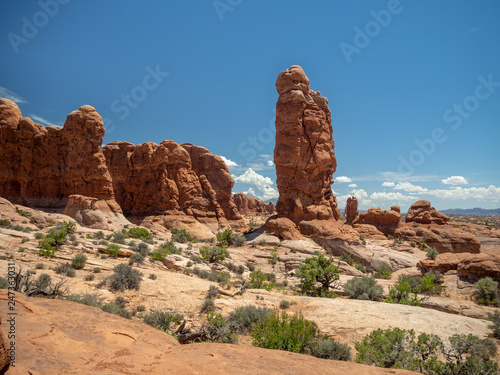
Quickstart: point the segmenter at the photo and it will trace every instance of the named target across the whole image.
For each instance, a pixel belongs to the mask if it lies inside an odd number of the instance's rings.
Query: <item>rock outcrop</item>
[[[381,232],[385,234],[393,234],[396,228],[399,226],[401,217],[400,213],[397,211],[392,209],[390,210],[383,210],[379,208],[375,208],[371,207],[367,212],[362,212],[359,216],[353,223],[353,227],[356,228],[357,225],[367,224],[371,225],[375,227]]]
[[[189,153],[191,161],[192,168],[199,178],[203,181],[204,175],[210,186],[215,192],[215,198],[222,210],[226,219],[230,222],[232,226],[245,226],[244,222],[233,199],[232,190],[234,183],[229,170],[223,159],[220,156],[210,153],[208,149],[188,143],[180,145]],[[205,182],[204,185],[209,186]]]
[[[340,215],[336,199],[332,192],[333,176],[337,166],[334,150],[334,145],[330,111],[327,98],[321,96],[319,92],[311,91],[309,84],[309,80],[300,66],[295,65],[279,74],[276,85],[279,96],[276,109],[276,143],[274,153],[274,162],[276,166],[277,180],[277,186],[280,194],[276,209],[279,216],[288,218],[297,224],[303,220],[326,219],[338,220]]]
[[[234,201],[239,212],[244,215],[250,214],[265,213],[271,214],[275,212],[275,207],[273,201],[267,204],[263,201],[254,197],[247,196],[245,193],[235,193],[233,196]]]
[[[416,374],[409,371],[379,368],[350,362],[333,361],[290,352],[229,344],[204,343],[181,345],[172,336],[144,324],[104,312],[99,309],[63,300],[32,298],[16,293],[16,305],[17,319],[21,322],[16,333],[16,351],[20,354],[16,362],[15,374],[54,374],[64,372],[83,374],[193,374],[197,373],[210,374],[295,374],[330,373],[378,375],[391,374],[395,375]],[[0,289],[0,313],[5,316],[7,308],[7,292]],[[9,331],[3,323],[1,327],[4,332]]]
[[[448,216],[438,211],[433,207],[431,207],[431,203],[426,200],[420,200],[411,205],[408,211],[405,222],[414,222],[422,224],[435,224],[442,225],[446,224],[449,219]]]
[[[441,272],[443,274],[449,271],[457,271],[458,276],[466,278],[472,281],[475,281],[485,277],[490,277],[497,281],[500,281],[500,254],[496,253],[481,253],[477,254],[463,253],[442,253],[437,256],[435,260],[428,260],[430,259],[421,260],[417,266],[421,267],[428,271],[432,270]]]
[[[8,342],[2,332],[0,330],[0,374],[1,374],[5,373],[8,368],[9,368],[11,360],[8,351],[9,351],[9,347]],[[2,327],[2,319],[0,315],[0,327]]]
[[[103,148],[109,170],[111,174],[117,200],[125,213],[132,216],[131,220],[139,224],[151,227],[152,224],[165,225],[170,229],[174,227],[187,229],[184,224],[190,227],[197,225],[185,216],[190,217],[207,226],[214,232],[229,226],[226,212],[233,223],[244,224],[232,200],[231,191],[233,181],[223,160],[219,157],[211,154],[204,148],[188,144],[182,146],[173,141],[166,140],[158,144],[150,142],[137,145],[118,141],[107,144]],[[204,232],[199,227],[196,232]],[[162,216],[155,219],[150,216]]]
[[[349,197],[347,200],[345,210],[346,224],[350,224],[357,219],[359,214],[358,207],[358,201],[356,197]]]
[[[112,182],[101,147],[104,130],[103,120],[93,107],[86,105],[68,115],[64,127],[47,127],[33,122],[30,118],[22,117],[21,112],[15,103],[7,99],[0,99],[0,165],[0,195],[15,203],[42,208],[65,208],[69,195],[78,194],[107,201],[118,213],[122,213],[114,199]]]

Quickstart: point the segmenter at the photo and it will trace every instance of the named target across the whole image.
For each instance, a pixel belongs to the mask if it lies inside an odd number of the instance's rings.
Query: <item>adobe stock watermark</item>
[[[479,109],[481,101],[489,99],[496,89],[500,87],[500,81],[494,81],[492,74],[489,74],[486,79],[482,76],[477,77],[478,84],[475,89],[473,94],[467,96],[459,103],[455,103],[443,112],[442,118],[445,123],[451,124],[451,130],[458,130],[462,125],[463,121],[469,118],[473,112]],[[430,137],[422,140],[416,139],[414,141],[416,148],[411,151],[406,158],[401,155],[398,156],[399,164],[398,169],[398,173],[403,176],[408,176],[414,173],[415,168],[423,164],[427,158],[431,156],[436,150],[438,145],[447,141],[448,137],[449,128],[436,127],[431,132]]]
[[[223,22],[225,18],[224,14],[228,12],[233,12],[236,7],[240,5],[244,1],[242,0],[214,0],[212,4],[218,16],[220,21]]]
[[[159,87],[159,86],[170,73],[161,71],[160,68],[160,64],[156,64],[155,69],[148,65],[145,69],[147,73],[142,79],[141,83],[135,86],[129,91],[120,95],[120,97],[112,101],[110,107],[112,112],[118,115],[119,120],[125,120],[130,114],[131,110],[135,109],[142,102],[148,97],[148,93]],[[106,127],[106,133],[109,134],[115,130],[116,128],[112,120],[107,118],[103,120]]]
[[[245,141],[240,142],[237,148],[238,152],[241,156],[246,158],[247,163],[252,162],[257,156],[259,152],[264,150],[265,146],[275,141],[275,135],[276,131],[275,124],[276,112],[276,108],[273,111],[273,117],[269,121],[268,126],[262,128],[258,131],[256,136],[248,136]]]
[[[400,14],[404,8],[400,1],[401,0],[389,0],[387,3],[386,8],[378,11],[372,10],[370,12],[372,19],[365,24],[363,28],[357,26],[353,28],[355,33],[352,44],[345,42],[340,42],[339,47],[342,52],[347,63],[351,63],[353,54],[359,54],[371,44],[372,40],[380,34],[383,29],[389,26],[394,16]],[[413,0],[407,0],[411,2]]]
[[[21,18],[22,23],[20,33],[22,35],[12,32],[7,33],[7,37],[15,53],[19,53],[19,48],[21,44],[26,44],[38,34],[39,30],[47,25],[50,19],[55,17],[60,12],[60,5],[64,5],[68,4],[70,0],[40,0],[38,3],[40,10],[34,13],[30,18],[24,17]]]

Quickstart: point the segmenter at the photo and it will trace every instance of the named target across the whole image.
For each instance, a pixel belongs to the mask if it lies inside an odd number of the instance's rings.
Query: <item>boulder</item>
[[[299,239],[303,237],[294,222],[287,218],[282,217],[280,218],[275,215],[267,219],[265,226],[266,230],[281,238],[285,240],[294,240]]]
[[[434,207],[431,207],[431,203],[426,200],[419,200],[411,205],[408,211],[406,218],[406,222],[415,222],[423,224],[436,224],[441,225],[446,224],[449,219],[450,218],[446,215],[437,211]]]
[[[392,210],[383,210],[379,208],[375,208],[371,207],[367,212],[362,212],[359,216],[357,220],[353,221],[353,227],[356,228],[356,225],[363,224],[368,224],[373,226],[385,234],[393,234],[395,230],[400,224],[400,220],[401,216],[399,212]]]
[[[340,215],[336,199],[332,192],[333,176],[337,166],[334,150],[334,145],[330,111],[327,98],[321,96],[319,92],[315,92],[310,89],[309,80],[300,66],[295,65],[280,73],[276,82],[276,86],[279,96],[276,109],[276,143],[274,153],[274,162],[276,166],[277,184],[280,196],[276,206],[278,216],[287,218],[298,224],[301,220],[330,219],[338,220]]]

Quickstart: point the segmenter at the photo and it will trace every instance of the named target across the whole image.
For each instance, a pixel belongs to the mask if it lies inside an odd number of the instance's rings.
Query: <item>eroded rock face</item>
[[[400,220],[401,216],[400,213],[394,210],[384,210],[377,208],[372,207],[366,212],[361,213],[357,219],[353,223],[354,229],[359,224],[367,224],[375,226],[377,229],[385,234],[393,234],[395,229],[400,225]]]
[[[276,109],[276,143],[274,153],[274,162],[276,166],[277,180],[277,185],[280,195],[276,208],[279,217],[285,217],[297,223],[303,220],[326,219],[333,219],[338,220],[340,215],[336,199],[332,192],[333,176],[337,166],[334,150],[334,145],[330,111],[327,98],[321,96],[319,92],[315,92],[310,89],[309,80],[300,66],[295,65],[279,74],[276,85],[279,96]]]
[[[357,219],[359,213],[358,208],[358,201],[356,197],[349,197],[347,200],[345,209],[346,223],[349,224],[353,222],[353,221]]]
[[[104,126],[101,117],[92,106],[85,105],[68,115],[64,127],[47,127],[34,123],[30,118],[22,117],[19,109],[16,104],[7,99],[0,99],[0,141],[2,145],[0,151],[0,195],[15,203],[38,207],[61,208],[66,206],[69,194],[79,194],[114,203],[114,195],[112,183],[101,148]],[[122,212],[116,202],[112,205],[116,212]]]
[[[117,199],[124,212],[135,217],[160,216],[168,217],[168,220],[146,220],[146,223],[156,222],[177,224],[170,219],[176,216],[190,216],[210,227],[213,232],[228,226],[224,208],[229,213],[232,220],[238,220],[239,216],[234,212],[236,208],[231,198],[232,179],[223,161],[203,148],[191,145],[181,146],[173,141],[167,140],[158,144],[148,142],[134,146],[127,142],[113,142],[103,147],[109,169],[115,186]],[[195,161],[194,168],[190,151]],[[137,219],[130,219],[141,224]],[[215,189],[211,183],[217,184]]]
[[[234,201],[238,210],[241,214],[245,214],[267,213],[272,214],[275,210],[273,201],[268,204],[261,200],[254,197],[250,197],[243,193],[235,193],[233,196]]]
[[[446,215],[437,211],[434,207],[431,207],[431,203],[426,200],[420,200],[411,205],[408,211],[406,218],[406,222],[414,222],[424,224],[435,224],[442,225],[446,224],[449,219],[450,218]]]
[[[8,342],[2,332],[0,330],[0,373],[3,373],[9,368],[11,360],[8,354],[8,349],[9,347]],[[0,327],[2,324],[2,319],[0,315]]]
[[[445,273],[451,270],[456,270],[459,276],[464,277],[472,281],[475,281],[485,277],[490,277],[497,281],[500,281],[500,254],[491,252],[493,253],[481,253],[477,254],[463,253],[453,254],[455,253],[447,253],[439,254],[435,260],[421,260],[418,265],[428,271],[433,270]]]
[[[223,159],[220,156],[210,153],[208,149],[188,143],[185,143],[181,145],[190,155],[192,169],[201,180],[204,175],[215,193],[215,197],[223,212],[226,219],[230,221],[239,221],[243,224],[242,218],[233,199],[232,190],[234,183],[229,170]]]

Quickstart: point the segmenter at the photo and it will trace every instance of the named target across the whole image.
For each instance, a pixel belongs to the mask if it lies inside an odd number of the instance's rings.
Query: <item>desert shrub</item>
[[[238,307],[228,315],[228,320],[230,324],[232,331],[239,333],[243,333],[248,332],[251,328],[253,324],[260,320],[264,320],[271,316],[274,313],[271,309],[263,307],[258,307],[250,305]]]
[[[89,306],[101,308],[102,304],[102,298],[98,296],[100,295],[87,293],[85,294],[73,294],[67,295],[64,299]]]
[[[35,269],[45,269],[45,265],[42,263],[37,263],[35,267]]]
[[[439,254],[438,250],[434,247],[427,247],[425,250],[427,254],[427,258],[432,260],[436,259],[437,255]]]
[[[24,243],[29,242],[30,239],[28,237],[24,237],[23,239],[22,237],[21,243]]]
[[[136,311],[138,312],[142,312],[146,310],[146,309],[145,305],[140,305],[136,306]]]
[[[39,232],[38,232],[34,234],[35,239],[42,239],[44,237],[43,233]]]
[[[240,247],[244,245],[246,241],[246,239],[243,235],[235,234],[233,237],[232,242],[233,240],[233,246],[238,247]]]
[[[264,283],[267,279],[266,275],[259,269],[260,270],[254,271],[250,274],[248,289],[260,289],[264,288]]]
[[[101,272],[101,268],[99,267],[95,267],[93,270],[94,273],[100,273]]]
[[[70,263],[63,263],[55,267],[54,271],[58,274],[60,274],[64,276],[73,277],[76,275],[75,270],[71,265]]]
[[[190,260],[194,262],[196,264],[203,263],[203,260],[199,255],[193,254],[190,256]]]
[[[223,230],[225,231],[219,232],[218,232],[216,236],[218,244],[221,247],[228,247],[232,245],[233,241],[232,230],[228,229]]]
[[[280,316],[279,312],[274,312],[268,319],[258,320],[253,326],[253,330],[250,335],[253,339],[253,345],[269,349],[276,349],[299,353],[304,353],[306,347],[310,346],[319,332],[316,323],[306,320],[300,313],[292,316],[283,311]]]
[[[83,254],[78,254],[74,256],[71,261],[71,264],[74,269],[79,270],[84,268],[87,260],[87,256]]]
[[[115,244],[108,244],[106,249],[105,252],[106,254],[115,258],[116,258],[119,256],[120,252],[120,246],[119,246]]]
[[[274,266],[279,260],[279,255],[278,257],[277,249],[279,246],[280,245],[276,245],[270,252],[270,257],[268,260],[269,263]]]
[[[205,338],[206,340],[211,342],[226,343],[235,343],[237,339],[236,335],[232,332],[230,324],[221,314],[217,314],[213,312],[208,312],[207,317],[208,323],[203,327]]]
[[[492,333],[494,338],[500,339],[500,311],[495,309],[494,313],[488,313],[488,317],[491,321],[493,323],[487,327],[491,329],[492,329]]]
[[[280,309],[284,310],[290,308],[290,302],[287,300],[281,300],[279,306]]]
[[[68,236],[68,238],[70,241],[75,242],[77,237],[75,236],[77,235],[71,234]]]
[[[391,269],[383,265],[382,264],[376,271],[374,275],[374,278],[379,279],[389,279],[391,276],[393,272]]]
[[[153,273],[152,272],[149,276],[149,279],[154,280],[158,279],[157,278],[157,275]]]
[[[110,239],[112,242],[120,244],[125,244],[126,237],[124,233],[120,232],[116,232],[114,233],[113,233]]]
[[[67,234],[72,234],[75,232],[76,228],[76,224],[73,222],[69,222],[63,221],[63,222],[58,224],[57,227],[66,231]]]
[[[477,281],[474,285],[476,290],[475,295],[475,299],[477,303],[487,305],[498,305],[499,301],[498,300],[498,282],[493,280],[491,277],[486,277]]]
[[[162,261],[170,254],[180,254],[180,249],[176,248],[174,242],[170,241],[169,241],[162,244],[151,253],[151,257],[156,260]]]
[[[416,247],[417,244],[414,242],[412,241],[408,244],[412,247]]]
[[[194,238],[184,229],[179,229],[175,228],[171,230],[172,234],[171,240],[175,242],[181,243],[194,242]]]
[[[223,260],[228,257],[229,257],[229,253],[225,247],[219,247],[217,246],[213,247],[203,246],[200,250],[200,254],[204,261],[211,263],[219,262]]]
[[[399,276],[398,281],[394,286],[389,286],[389,294],[385,301],[385,302],[392,303],[402,304],[416,306],[420,306],[420,302],[417,296],[418,289],[410,284],[411,278]]]
[[[364,235],[360,235],[359,237],[363,245],[366,245],[366,240]]]
[[[152,237],[151,233],[145,228],[137,227],[133,227],[135,228],[130,228],[127,232],[127,236],[138,239],[143,239],[141,240],[147,239],[151,239]]]
[[[125,309],[124,306],[115,300],[115,302],[112,302],[102,305],[101,309],[106,312],[123,317],[123,318],[130,319],[132,318],[132,312]]]
[[[140,316],[145,324],[149,325],[164,332],[171,332],[171,327],[179,324],[183,320],[183,316],[181,314],[173,312],[167,312],[159,310],[155,310],[151,312]]]
[[[354,260],[350,254],[346,252],[344,252],[339,258],[339,260],[343,261],[352,266],[353,266],[354,262]]]
[[[93,281],[95,279],[95,275],[93,274],[87,274],[84,278],[85,281]]]
[[[49,257],[54,257],[56,250],[66,242],[66,238],[68,234],[67,229],[57,227],[50,230],[39,242],[39,255]]]
[[[217,298],[219,294],[219,289],[218,287],[214,285],[210,285],[209,289],[207,293],[206,298],[209,299]]]
[[[253,272],[255,269],[255,265],[252,263],[248,261],[245,264],[247,268],[248,268],[250,272]]]
[[[149,247],[148,244],[144,243],[145,242],[140,242],[140,243],[131,247],[131,250],[137,253],[138,253],[144,257],[150,253]]]
[[[209,281],[216,282],[220,284],[228,284],[230,279],[230,274],[226,272],[216,273],[218,272],[210,272],[209,274],[208,272],[207,278]]]
[[[314,296],[330,296],[330,292],[329,290],[333,283],[339,279],[339,270],[329,259],[325,258],[323,254],[319,254],[318,257],[308,258],[305,260],[305,264],[301,265],[295,275],[301,279],[301,288],[304,293]],[[315,285],[319,283],[319,288]]]
[[[104,239],[104,237],[105,237],[103,232],[101,231],[97,231],[99,232],[96,232],[91,236],[95,239]]]
[[[139,253],[133,253],[129,259],[129,262],[140,264],[144,264],[144,256]]]
[[[109,286],[112,291],[125,291],[125,289],[132,289],[139,290],[140,286],[141,278],[142,274],[128,265],[123,263],[118,265],[113,269],[114,273],[110,276],[109,281]]]
[[[0,277],[0,289],[8,289],[9,287],[9,285],[8,280],[2,277]]]
[[[382,296],[383,290],[381,286],[377,284],[377,281],[371,277],[366,276],[362,277],[356,277],[348,281],[344,286],[344,291],[349,297],[353,299],[366,300],[378,301],[382,300]]]
[[[11,223],[9,220],[5,219],[0,219],[0,227],[8,227],[12,224]]]
[[[313,341],[310,345],[308,349],[309,354],[316,357],[325,359],[345,361],[350,361],[352,358],[351,354],[351,350],[349,346],[329,338],[318,338]]]
[[[236,272],[238,275],[242,275],[245,271],[245,269],[243,265],[239,265],[236,271]]]
[[[208,298],[206,299],[205,299],[200,309],[200,310],[202,313],[214,311],[215,309],[215,304],[213,300]]]

